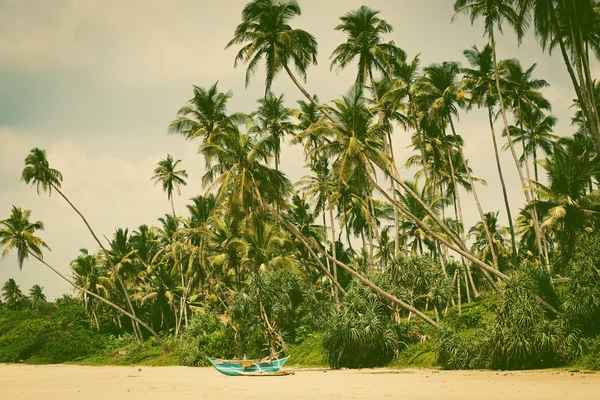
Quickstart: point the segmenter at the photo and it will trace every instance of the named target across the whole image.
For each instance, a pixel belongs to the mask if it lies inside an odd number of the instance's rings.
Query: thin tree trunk
[[[370,288],[379,295],[384,298],[397,304],[404,309],[412,312],[417,315],[426,322],[435,327],[438,327],[438,324],[430,318],[415,308],[393,295],[383,290],[359,273],[345,264],[333,259],[328,253],[316,245],[314,249],[326,257],[332,259],[332,261],[358,280]],[[310,243],[306,237],[264,202],[257,188],[255,186],[255,191],[263,208],[268,211],[295,236],[299,239],[306,245],[312,247]]]
[[[474,181],[467,163],[462,147],[459,146],[460,156],[463,162],[463,165],[467,174],[468,180],[471,187],[473,196],[479,213],[480,219],[483,225],[485,233],[489,243],[493,243],[492,236],[486,223],[485,215],[478,197]],[[493,263],[495,268],[499,270],[499,265],[497,255],[494,249],[491,250]],[[450,125],[454,136],[457,136],[453,122],[451,117],[449,119]]]
[[[127,316],[133,320],[140,324],[150,332],[157,340],[161,347],[163,355],[167,355],[167,350],[164,344],[159,336],[155,333],[153,329],[144,322],[132,314],[110,301],[78,285],[69,279],[50,265],[37,255],[28,250],[29,254],[54,272],[56,274],[76,289],[81,291],[87,294],[108,305],[114,309],[122,314]]]
[[[491,24],[489,28],[490,42],[494,67],[494,72],[499,101],[500,101],[500,109],[507,135],[508,143],[519,177],[526,200],[528,205],[531,201],[530,190],[527,186],[525,180],[514,146],[510,132],[505,110],[503,97],[500,84],[498,66],[496,52],[493,26]],[[541,231],[536,217],[533,213],[533,223],[537,244],[541,243]],[[514,235],[514,230],[511,234]]]
[[[318,108],[321,113],[332,122],[336,123],[335,120],[328,111],[319,104],[315,100],[312,96],[310,96],[293,74],[287,65],[288,64],[284,64],[284,68],[292,81],[309,101]]]
[[[506,186],[503,175],[502,168],[500,162],[498,148],[495,134],[495,130],[493,125],[492,112],[491,107],[488,107],[488,118],[491,132],[496,163],[497,168],[502,190],[509,226],[510,233],[511,237],[511,246],[513,254],[513,263],[515,267],[518,265],[517,256],[517,251],[516,242],[513,223],[512,219],[512,215],[508,198]],[[484,225],[487,222],[483,221]]]
[[[80,217],[90,232],[97,243],[103,251],[107,260],[121,287],[129,309],[133,316],[132,325],[134,331],[138,337],[139,340],[143,341],[143,336],[135,319],[136,318],[135,311],[132,304],[125,284],[117,269],[111,261],[109,253],[98,238],[88,222],[84,216],[64,194],[61,190],[51,183],[52,188],[62,196],[63,198]]]
[[[329,212],[331,227],[332,254],[335,261],[337,259],[336,254],[336,246],[335,227],[335,223],[333,209],[333,205],[331,202],[329,189],[327,187],[326,192],[327,200],[329,207]],[[337,311],[340,311],[340,307],[339,296],[337,286],[334,286],[334,295],[336,306]],[[337,282],[337,267],[334,262],[333,267],[333,279]]]
[[[325,228],[325,232],[329,231],[328,230],[327,224],[326,221],[326,216],[325,209],[323,209],[322,217],[323,219],[323,224]],[[335,294],[334,283],[330,280],[331,295],[335,298]],[[331,272],[331,267],[329,259],[325,258],[327,270]]]

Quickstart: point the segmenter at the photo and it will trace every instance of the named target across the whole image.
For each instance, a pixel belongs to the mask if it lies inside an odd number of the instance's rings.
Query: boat
[[[256,360],[235,360],[209,359],[210,363],[221,373],[230,376],[249,376],[288,375],[293,373],[290,371],[284,371],[281,369],[289,357],[285,357],[283,358]]]

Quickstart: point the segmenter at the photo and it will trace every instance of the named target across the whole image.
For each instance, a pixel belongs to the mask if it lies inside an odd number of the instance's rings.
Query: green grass
[[[287,365],[291,367],[302,368],[327,368],[328,366],[324,360],[324,352],[322,346],[322,336],[319,334],[309,334],[308,337],[298,344],[289,345],[289,350],[290,358]]]
[[[427,342],[411,344],[404,350],[399,353],[398,357],[391,362],[387,367],[394,368],[438,368],[436,364],[435,365],[436,355],[434,345],[431,341],[425,341]]]

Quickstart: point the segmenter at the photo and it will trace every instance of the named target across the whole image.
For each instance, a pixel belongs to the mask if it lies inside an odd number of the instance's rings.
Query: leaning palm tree
[[[305,80],[308,67],[317,64],[317,42],[313,35],[301,29],[294,29],[288,24],[292,18],[301,15],[301,9],[297,0],[253,0],[244,7],[242,14],[242,21],[236,28],[233,39],[227,44],[226,48],[236,45],[242,45],[235,59],[235,67],[240,63],[247,64],[246,81],[247,86],[260,63],[264,60],[266,72],[265,87],[265,96],[271,89],[272,83],[278,73],[285,70],[289,77],[308,100],[312,103],[329,119],[334,120],[331,116],[306,90],[301,84],[290,69],[292,63],[299,75]]]
[[[67,197],[61,190],[62,180],[62,175],[58,170],[51,168],[47,159],[45,150],[34,148],[30,152],[25,161],[26,166],[23,170],[21,180],[36,187],[38,194],[47,192],[50,196],[53,190],[59,194],[80,217],[86,226],[96,242],[102,250],[107,258],[109,259],[108,251],[99,239],[87,220],[83,215]],[[129,315],[133,315],[134,321],[132,324],[141,341],[142,336],[135,321],[139,322],[137,318],[125,285],[119,273],[113,265],[110,265],[122,289],[130,311]],[[150,327],[150,333],[157,338],[159,338],[157,334]]]
[[[20,287],[13,278],[9,278],[5,283],[2,288],[2,297],[7,306],[11,307],[15,307],[19,305],[23,301],[25,297],[20,288]]]
[[[176,169],[181,160],[174,160],[172,156],[168,154],[166,159],[159,161],[158,166],[154,171],[154,175],[151,179],[155,181],[155,185],[161,183],[163,191],[167,193],[168,200],[170,200],[172,208],[173,216],[176,217],[173,196],[173,192],[176,191],[180,196],[181,192],[181,186],[186,186],[187,184],[184,178],[188,177],[186,170],[178,170]]]
[[[19,267],[22,268],[24,262],[30,255],[43,264],[76,289],[86,293],[111,307],[140,324],[155,336],[161,347],[164,355],[167,351],[162,340],[154,331],[151,327],[141,320],[109,300],[78,285],[46,262],[43,258],[42,249],[44,248],[49,249],[48,245],[40,238],[36,235],[36,231],[44,229],[44,224],[40,221],[32,222],[28,221],[31,215],[31,210],[23,210],[19,207],[13,206],[10,217],[4,220],[0,220],[0,246],[4,246],[2,253],[2,258],[6,257],[12,250],[17,250],[17,259]]]
[[[392,42],[383,42],[382,38],[383,34],[392,32],[392,26],[377,16],[380,12],[362,5],[359,9],[348,12],[340,18],[342,22],[334,29],[345,32],[348,37],[347,41],[336,47],[331,56],[332,60],[331,68],[343,69],[355,59],[358,58],[358,70],[356,80],[357,86],[364,86],[368,79],[374,88],[373,71],[378,71],[386,77],[390,77],[396,63],[403,62],[406,57],[406,53]]]
[[[45,293],[44,295],[43,290],[44,288],[39,285],[40,284],[35,284],[30,288],[29,293],[29,297],[31,301],[32,305],[32,307],[36,307],[37,305],[41,303],[45,303],[47,299]]]

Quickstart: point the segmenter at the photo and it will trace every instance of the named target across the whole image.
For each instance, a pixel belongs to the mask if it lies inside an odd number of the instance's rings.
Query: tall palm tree
[[[187,173],[184,169],[178,170],[176,169],[181,160],[174,160],[172,156],[168,154],[166,159],[159,161],[158,166],[154,171],[154,175],[151,179],[155,181],[155,185],[161,183],[163,191],[167,193],[168,200],[171,201],[173,216],[176,217],[174,206],[173,193],[175,190],[180,196],[181,192],[181,186],[187,186],[187,182],[183,179],[188,177]]]
[[[488,112],[488,118],[498,174],[500,180],[507,216],[511,238],[511,245],[513,253],[513,261],[516,266],[517,249],[511,210],[508,198],[507,190],[501,165],[494,127],[494,115],[493,108],[497,103],[497,89],[494,82],[493,72],[494,68],[492,61],[492,50],[491,46],[487,45],[480,51],[475,45],[470,49],[465,50],[463,53],[473,68],[463,68],[465,88],[470,92],[471,100],[471,104],[476,104],[481,107],[486,107]]]
[[[62,175],[58,170],[51,168],[47,159],[45,150],[34,148],[30,152],[24,161],[26,165],[22,172],[21,180],[36,187],[38,194],[47,192],[50,196],[53,190],[59,194],[80,217],[88,229],[90,233],[109,261],[109,255],[107,249],[100,240],[85,217],[66,196],[61,190],[62,180]],[[117,270],[111,265],[113,272],[117,278],[125,297],[131,315],[136,320],[135,311],[128,295],[126,286]],[[142,339],[141,332],[138,331],[138,327],[135,321],[132,324],[140,340]],[[151,334],[159,340],[158,334],[150,329]]]
[[[153,334],[153,329],[141,320],[109,300],[94,293],[78,285],[63,274],[58,271],[43,259],[42,248],[50,249],[43,240],[35,235],[37,230],[43,230],[44,226],[41,221],[32,222],[28,221],[31,214],[31,210],[26,210],[13,206],[10,218],[0,221],[0,246],[4,246],[2,253],[2,257],[4,257],[13,250],[17,250],[17,259],[20,267],[22,267],[24,260],[31,256],[43,264],[76,289],[84,292],[110,306],[121,313],[136,321]],[[166,348],[158,335],[156,335],[157,340],[161,346],[164,355],[166,353]]]
[[[19,305],[23,301],[25,297],[20,288],[20,287],[13,278],[9,278],[5,283],[2,288],[2,297],[7,306],[11,307],[15,307]]]
[[[40,284],[35,284],[30,288],[29,293],[29,297],[31,301],[32,305],[32,308],[35,308],[38,304],[43,303],[47,301],[46,295],[42,292],[44,288],[39,285]]]
[[[304,88],[292,72],[289,64],[293,63],[298,74],[305,80],[308,66],[317,64],[317,40],[309,33],[300,29],[294,29],[288,24],[292,18],[301,15],[301,9],[297,0],[253,0],[244,7],[242,14],[242,21],[236,28],[233,39],[227,44],[226,48],[239,44],[243,46],[236,56],[235,67],[240,63],[247,64],[246,77],[246,85],[247,87],[260,62],[264,59],[266,72],[265,87],[265,96],[271,89],[272,82],[280,71],[284,70],[306,98],[327,116],[328,114]]]
[[[268,143],[274,155],[275,169],[279,170],[281,147],[281,142],[285,136],[293,134],[294,129],[294,125],[291,120],[292,115],[291,110],[285,107],[283,103],[283,94],[278,97],[269,92],[263,99],[259,99],[259,108],[251,115],[257,121],[254,130],[262,134],[268,139]]]
[[[532,199],[526,180],[517,156],[510,133],[508,120],[506,114],[506,105],[504,99],[503,90],[501,84],[499,64],[496,53],[495,28],[502,33],[502,23],[505,21],[516,29],[519,40],[522,36],[522,31],[523,25],[519,23],[519,14],[515,10],[516,0],[456,0],[454,7],[455,13],[453,19],[460,13],[469,14],[472,25],[476,19],[480,17],[484,18],[484,23],[485,31],[488,36],[490,49],[492,58],[493,74],[496,90],[496,94],[504,126],[507,133],[509,148],[518,173],[522,189],[528,204]],[[534,225],[538,239],[538,245],[541,251],[541,231],[537,222],[537,217],[533,214],[533,219]],[[516,250],[516,242],[514,238],[514,229],[511,216],[510,226],[511,228],[511,239],[514,253]]]
[[[387,172],[389,159],[385,152],[385,131],[382,125],[373,123],[373,114],[368,108],[361,89],[355,86],[341,99],[333,101],[335,106],[331,111],[336,120],[335,124],[329,124],[326,128],[333,137],[331,141],[319,147],[316,151],[333,159],[332,169],[339,185],[350,185],[350,181],[357,189],[367,203],[368,215],[368,232],[370,236],[369,252],[372,257],[372,247],[373,235],[378,235],[375,225],[373,203],[371,196],[373,184],[376,180],[376,167]]]
[[[348,12],[340,18],[342,22],[334,29],[343,32],[348,36],[347,41],[337,46],[330,58],[332,59],[331,68],[343,69],[355,59],[358,58],[358,68],[356,80],[356,85],[363,87],[368,79],[374,87],[373,71],[378,71],[386,77],[390,77],[396,63],[403,62],[406,57],[406,53],[392,42],[383,42],[382,35],[393,31],[392,26],[377,16],[380,12],[362,5],[359,9]]]
[[[533,20],[534,32],[543,50],[548,49],[549,53],[558,46],[569,75],[584,117],[585,125],[590,133],[597,150],[600,150],[600,113],[594,105],[599,101],[593,87],[594,83],[590,71],[590,52],[594,52],[597,58],[600,54],[600,15],[597,1],[537,0],[525,0],[520,3],[521,15],[519,21],[522,30],[528,27]]]

